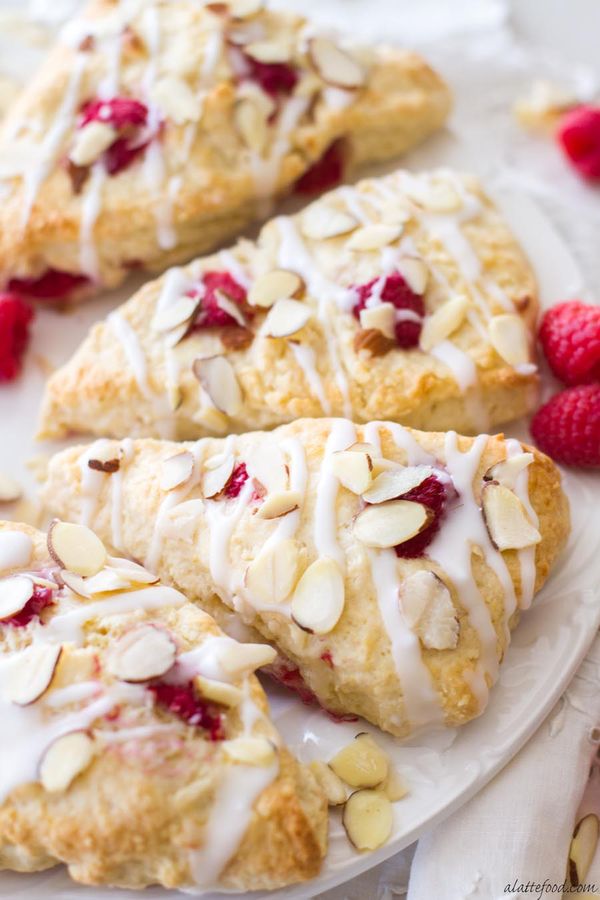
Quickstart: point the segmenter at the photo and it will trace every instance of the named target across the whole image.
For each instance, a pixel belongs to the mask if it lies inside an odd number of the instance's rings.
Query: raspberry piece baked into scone
[[[224,635],[208,615],[136,562],[109,556],[98,536],[83,526],[54,520],[47,536],[25,525],[0,522],[0,708],[2,723],[0,782],[0,867],[30,873],[65,863],[76,882],[138,888],[157,883],[169,888],[269,889],[316,876],[326,849],[327,804],[311,772],[291,757],[270,720],[266,698],[253,672],[276,655],[267,644],[240,644]]]
[[[264,9],[260,2],[197,3],[192,0],[149,0],[143,4],[95,0],[61,32],[58,45],[9,112],[0,131],[0,176],[2,180],[2,207],[0,211],[0,282],[33,296],[63,301],[97,288],[115,286],[133,269],[159,270],[209,250],[267,213],[268,201],[293,190],[323,190],[363,163],[394,158],[441,127],[449,112],[450,98],[446,85],[418,55],[397,48],[359,48],[348,40],[323,36],[303,17]]]
[[[343,419],[300,420],[275,430],[181,444],[152,440],[101,441],[63,451],[51,459],[42,497],[49,509],[66,518],[93,522],[104,540],[147,565],[198,603],[214,610],[216,594],[227,618],[232,613],[276,645],[281,656],[270,668],[276,678],[337,716],[360,715],[387,731],[402,736],[428,723],[463,724],[482,712],[521,609],[526,609],[544,582],[569,532],[569,512],[556,467],[547,457],[511,439],[411,431],[393,423],[374,422],[362,427]]]
[[[416,176],[403,171],[333,191],[294,217],[278,217],[264,226],[256,244],[243,240],[229,251],[201,259],[146,286],[104,322],[95,324],[73,358],[49,378],[40,425],[43,436],[58,437],[70,431],[116,436],[190,438],[269,427],[303,416],[343,415],[361,422],[383,417],[426,430],[454,429],[475,434],[528,412],[537,399],[537,376],[532,354],[537,303],[535,282],[527,261],[501,217],[474,178],[444,170]]]

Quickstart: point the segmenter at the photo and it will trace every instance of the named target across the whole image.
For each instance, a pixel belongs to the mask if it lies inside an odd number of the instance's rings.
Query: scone
[[[288,753],[270,719],[266,699],[253,671],[275,655],[268,645],[241,645],[223,634],[210,617],[137,563],[109,556],[95,533],[79,525],[54,521],[47,536],[27,526],[4,522],[0,524],[0,706],[2,725],[0,784],[0,867],[29,873],[65,863],[76,882],[137,888],[156,883],[168,888],[270,889],[315,876],[326,850],[327,805],[311,772]]]
[[[151,440],[102,441],[62,451],[51,459],[42,496],[49,509],[66,519],[92,521],[104,540],[137,559],[202,606],[216,594],[224,606],[278,647],[281,656],[272,666],[273,675],[337,716],[358,715],[400,737],[431,723],[463,724],[482,712],[521,609],[525,609],[544,582],[569,530],[569,512],[557,469],[547,457],[503,436],[473,438],[413,431],[392,423],[374,422],[362,427],[342,419],[299,420],[275,430],[181,444]]]
[[[526,413],[536,401],[537,376],[533,358],[533,328],[538,308],[533,274],[517,243],[476,179],[444,170],[416,176],[404,171],[335,190],[294,217],[277,217],[263,228],[256,244],[243,240],[227,252],[201,259],[146,286],[104,322],[95,324],[73,358],[49,378],[42,412],[41,433],[54,438],[71,431],[117,437],[134,436],[190,438],[270,427],[304,416],[342,415],[361,422],[383,417],[417,428],[477,433]]]
[[[115,286],[133,269],[159,270],[207,251],[267,213],[269,201],[296,188],[300,191],[322,190],[365,162],[390,159],[421,141],[444,123],[450,107],[449,89],[417,54],[392,48],[364,49],[337,37],[324,36],[301,16],[265,10],[259,0],[237,0],[207,4],[186,0],[158,0],[116,4],[111,0],[93,0],[79,17],[68,23],[52,53],[7,115],[0,131],[0,283],[36,297],[65,301],[97,288]]]

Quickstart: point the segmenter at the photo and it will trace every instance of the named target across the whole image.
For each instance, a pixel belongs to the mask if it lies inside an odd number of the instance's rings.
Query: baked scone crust
[[[210,742],[203,732],[148,701],[128,700],[126,692],[110,713],[89,723],[97,751],[91,763],[61,792],[47,791],[39,781],[17,784],[0,803],[0,867],[31,873],[65,862],[73,879],[85,884],[108,884],[134,889],[157,883],[169,888],[212,886],[195,878],[194,852],[207,853],[205,831],[222,782],[235,765],[224,756],[226,743],[246,734],[272,741],[278,761],[247,813],[238,803],[235,816],[249,815],[247,826],[213,874],[215,886],[232,890],[270,889],[316,876],[326,849],[327,814],[325,800],[309,769],[300,765],[285,748],[268,717],[268,704],[257,679],[252,673],[239,680],[257,720],[245,730],[241,710],[220,708],[225,724],[227,741]],[[61,716],[77,718],[81,702],[60,702],[56,692],[83,682],[82,693],[94,678],[99,691],[115,689],[115,680],[106,667],[119,637],[145,624],[166,630],[177,641],[179,653],[201,647],[206,640],[223,634],[208,615],[168,588],[169,593],[162,608],[155,600],[148,609],[141,600],[137,609],[119,610],[119,602],[127,594],[116,592],[87,599],[55,595],[55,605],[45,609],[26,626],[17,628],[4,622],[0,628],[0,663],[35,643],[38,647],[63,614],[81,604],[108,601],[115,608],[84,622],[79,642],[65,642],[49,690],[28,709],[40,707],[49,738],[65,732]],[[47,578],[59,569],[49,557],[45,535],[25,525],[4,522],[0,524],[0,550],[4,559],[3,535],[19,531],[32,540],[32,560],[24,567],[2,569],[1,578],[22,571],[42,573]],[[14,712],[5,724],[3,741],[15,741],[15,752],[30,753],[12,731]],[[46,749],[38,720],[32,720],[31,742],[40,749]],[[130,737],[119,742],[119,729],[130,726]],[[3,694],[6,687],[6,668],[2,673]],[[150,591],[166,591],[160,584]],[[2,764],[10,770],[8,755]]]
[[[302,420],[267,433],[254,433],[181,445],[151,440],[126,441],[118,497],[120,527],[115,535],[114,491],[109,478],[85,489],[85,502],[103,539],[122,541],[122,549],[160,572],[165,581],[179,586],[196,602],[214,609],[215,595],[245,623],[276,644],[282,656],[274,671],[286,683],[305,686],[327,710],[339,715],[358,714],[393,734],[404,735],[428,722],[442,720],[451,725],[464,724],[483,710],[518,616],[545,581],[569,531],[569,512],[557,469],[547,457],[502,436],[470,438],[447,434],[421,433],[386,422],[357,427],[344,420]],[[356,442],[379,443],[384,464],[436,465],[449,478],[446,511],[434,542],[418,558],[396,558],[392,550],[372,550],[354,533],[355,518],[365,503],[331,475],[332,454]],[[262,554],[267,540],[276,554],[284,536],[297,542],[301,571],[320,558],[335,558],[344,574],[344,607],[338,622],[328,634],[310,634],[294,623],[289,598],[277,605],[248,589],[250,567]],[[497,551],[486,529],[480,507],[485,473],[499,460],[525,452],[534,454],[518,490],[541,537],[535,548]],[[405,623],[397,598],[410,576],[426,569],[438,575],[450,590],[459,628],[456,646],[427,647]],[[82,474],[93,455],[117,452],[105,441],[68,449],[51,458],[42,498],[51,511],[78,520],[83,509]],[[257,492],[256,497],[201,499],[207,473],[220,455],[244,464]],[[293,523],[280,525],[286,519],[264,520],[259,513],[269,479],[276,476],[282,453],[292,487],[305,483]],[[159,487],[163,461],[185,448],[196,458],[195,474],[171,496]],[[395,649],[394,641],[403,634],[406,643]]]

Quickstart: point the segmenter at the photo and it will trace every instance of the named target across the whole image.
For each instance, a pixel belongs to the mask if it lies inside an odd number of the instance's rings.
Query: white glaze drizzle
[[[81,494],[80,523],[89,527],[94,525],[94,518],[97,512],[99,497],[108,474],[96,469],[92,469],[89,465],[89,461],[93,459],[102,459],[105,452],[112,442],[107,439],[101,438],[89,445],[80,456],[78,460],[81,476]]]
[[[235,605],[235,595],[241,583],[241,578],[232,564],[229,548],[231,537],[235,528],[244,512],[254,491],[253,479],[248,479],[244,484],[237,498],[224,502],[220,500],[207,500],[205,506],[206,515],[210,532],[209,565],[212,579],[224,595],[224,600],[230,605]]]
[[[199,441],[191,446],[191,452],[194,458],[194,465],[190,478],[177,489],[166,492],[161,502],[155,519],[153,531],[145,561],[150,570],[154,571],[159,563],[163,549],[164,531],[167,524],[169,512],[177,505],[185,500],[197,485],[201,476],[201,457],[204,445]]]
[[[429,351],[430,355],[434,357],[449,368],[456,382],[461,390],[466,391],[477,384],[477,369],[473,359],[450,340],[446,339],[435,346]]]
[[[120,442],[120,462],[118,470],[110,475],[111,481],[111,539],[113,548],[122,548],[123,544],[122,529],[122,505],[123,483],[123,470],[131,460],[134,450],[133,442],[129,437]]]
[[[294,342],[289,342],[289,346],[295,358],[305,377],[311,392],[318,400],[321,406],[322,412],[328,416],[332,414],[331,405],[328,398],[327,398],[324,385],[316,366],[316,355],[314,350],[310,345]]]
[[[331,455],[336,451],[345,449],[355,442],[356,432],[353,424],[345,419],[333,419],[326,443],[317,486],[314,516],[314,543],[319,557],[328,557],[336,561],[344,574],[346,567],[345,555],[338,541],[337,515],[336,502],[339,489],[339,480],[333,473],[331,463]]]

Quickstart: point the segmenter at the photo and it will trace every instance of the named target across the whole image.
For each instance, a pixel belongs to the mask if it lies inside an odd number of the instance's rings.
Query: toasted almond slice
[[[154,332],[161,333],[170,331],[188,322],[196,312],[199,302],[197,298],[182,295],[179,299],[162,309],[157,309],[151,323],[151,327]]]
[[[370,223],[355,230],[348,240],[346,245],[349,249],[359,251],[372,251],[380,249],[397,240],[402,232],[402,226],[379,223]]]
[[[68,158],[77,166],[88,166],[95,162],[106,149],[111,146],[118,136],[117,131],[109,124],[97,121],[91,121],[76,132],[74,142]]]
[[[46,751],[43,757],[40,768],[40,780],[45,790],[54,793],[66,791],[76,777],[88,768],[95,754],[95,743],[92,737],[84,731],[75,731],[64,735],[55,740]]]
[[[309,55],[314,66],[325,82],[334,86],[347,89],[358,88],[365,83],[366,75],[362,67],[354,58],[344,51],[328,38],[324,37],[314,37],[309,44]]]
[[[46,691],[51,683],[62,652],[62,646],[55,644],[34,644],[17,655],[9,669],[4,683],[4,695],[6,699],[20,706],[26,706],[38,700]]]
[[[205,498],[210,499],[219,494],[226,486],[232,474],[235,464],[235,459],[233,454],[228,454],[216,468],[207,469],[204,474],[202,484],[202,493]]]
[[[484,475],[484,481],[496,481],[508,488],[514,489],[518,475],[528,467],[534,460],[534,455],[530,452],[524,452],[507,458],[497,463],[489,468]]]
[[[426,209],[436,213],[447,214],[455,212],[462,207],[462,202],[459,194],[455,188],[447,182],[441,181],[432,181],[427,184],[415,195],[415,199]]]
[[[345,599],[344,579],[337,563],[332,558],[320,557],[308,567],[298,582],[291,601],[291,615],[297,625],[309,633],[327,634],[335,628],[343,612]]]
[[[248,765],[265,766],[271,765],[276,760],[276,749],[272,742],[263,737],[240,737],[223,742],[221,746],[228,757],[236,762]]]
[[[267,644],[242,644],[232,643],[224,646],[219,652],[219,662],[228,678],[233,681],[243,678],[260,668],[270,665],[275,661],[277,654],[274,648]]]
[[[361,310],[359,315],[361,327],[366,330],[375,329],[379,331],[388,338],[392,340],[395,338],[395,309],[392,303],[384,302],[371,308],[366,307]]]
[[[401,584],[399,595],[400,608],[403,616],[408,625],[418,636],[425,648],[438,650],[452,649],[457,646],[459,634],[459,622],[449,589],[440,578],[430,571],[420,570],[407,577]]]
[[[468,306],[468,300],[465,296],[459,295],[446,302],[433,313],[425,318],[419,341],[420,347],[424,352],[428,352],[440,343],[461,326],[465,318]]]
[[[160,577],[143,566],[131,560],[117,557],[108,557],[108,565],[118,574],[127,579],[130,583],[137,584],[155,584],[160,581]]]
[[[276,269],[259,276],[253,283],[248,293],[248,301],[251,305],[266,308],[272,307],[275,302],[281,299],[288,299],[297,297],[303,289],[304,283],[300,276],[294,272],[282,269]]]
[[[398,263],[398,269],[400,273],[409,286],[416,294],[423,295],[427,287],[429,276],[429,270],[424,260],[419,257],[409,256],[403,256]]]
[[[194,678],[195,687],[203,698],[212,702],[228,707],[234,707],[239,705],[243,697],[243,693],[240,688],[228,683],[211,679],[199,675]]]
[[[234,118],[235,126],[245,145],[251,150],[259,155],[263,153],[269,140],[269,129],[268,120],[260,106],[252,98],[246,97],[237,101],[234,107]]]
[[[308,322],[313,314],[311,308],[305,304],[292,299],[281,299],[276,301],[267,315],[264,325],[264,333],[268,336],[278,338],[291,336],[301,330]]]
[[[88,576],[96,574],[104,565],[106,561],[106,550],[102,542],[95,533],[85,526],[61,521],[55,519],[50,526],[47,539],[48,549],[52,557],[59,566],[81,576]]]
[[[301,220],[301,230],[305,237],[315,240],[322,240],[347,234],[358,226],[357,220],[347,212],[343,212],[322,201],[313,204],[303,213]]]
[[[347,790],[342,780],[333,771],[328,765],[321,761],[316,761],[310,762],[309,766],[327,799],[329,806],[337,806],[345,803],[347,796]]]
[[[364,500],[371,504],[377,504],[398,498],[419,485],[426,479],[431,476],[433,470],[428,466],[412,466],[402,467],[398,466],[381,472],[374,478],[367,490],[362,492]]]
[[[247,323],[238,305],[227,296],[227,294],[222,291],[217,289],[214,293],[215,300],[218,307],[232,317],[240,327],[245,327]]]
[[[331,468],[333,473],[344,487],[354,493],[359,495],[366,491],[371,483],[372,471],[372,461],[368,453],[349,450],[335,451],[331,457]]]
[[[161,464],[161,469],[159,485],[162,490],[167,491],[173,490],[186,482],[191,478],[194,468],[194,455],[189,451],[183,451],[163,460]]]
[[[228,416],[234,416],[241,410],[243,402],[243,395],[234,370],[229,361],[222,354],[202,359],[196,359],[193,364],[193,371],[208,394],[216,409]]]
[[[495,482],[489,482],[484,485],[482,492],[482,509],[485,523],[492,542],[498,550],[521,549],[541,542],[541,535],[528,519],[524,506],[515,493],[505,486]]]
[[[597,815],[590,813],[580,820],[575,829],[569,852],[569,879],[572,887],[577,887],[584,884],[598,845],[600,826],[600,822]]]
[[[240,19],[244,19],[249,18],[259,13],[264,7],[263,0],[228,0],[228,7],[233,18]]]
[[[344,807],[342,821],[348,837],[352,844],[359,850],[374,850],[385,844],[391,834],[393,822],[393,813],[390,801],[383,791],[366,789],[357,791],[348,798]]]
[[[176,655],[176,645],[171,636],[164,630],[153,625],[141,625],[128,632],[118,639],[109,658],[108,669],[119,680],[135,683],[144,682],[164,675],[173,667]]]
[[[396,802],[404,798],[409,792],[408,786],[404,779],[393,766],[389,766],[388,775],[381,784],[380,788],[386,795],[391,802]]]
[[[511,314],[501,314],[493,317],[489,323],[489,335],[492,345],[498,354],[511,366],[517,366],[530,362],[530,342],[526,327],[523,321],[519,316]]]
[[[31,598],[34,591],[34,583],[31,578],[21,575],[15,575],[0,580],[0,620],[7,619],[20,612]]]
[[[291,512],[299,508],[302,498],[300,491],[288,490],[275,493],[269,494],[263,502],[256,513],[257,517],[265,519],[271,519],[278,518]]]
[[[275,604],[283,602],[292,592],[297,582],[299,575],[300,561],[299,544],[293,539],[283,539],[264,550],[251,562],[246,571],[245,582],[247,589],[260,601],[267,604]]]
[[[376,447],[371,443],[358,441],[354,442],[345,449],[352,452],[363,452],[368,454],[372,459],[377,456],[378,451]]]
[[[0,473],[0,503],[4,503],[13,502],[19,499],[22,495],[22,491],[21,487],[17,481],[4,473]]]
[[[381,783],[388,776],[389,764],[388,758],[369,733],[359,733],[351,743],[347,745],[334,756],[329,765],[335,774],[351,787],[362,788],[373,787]]]
[[[106,567],[95,575],[83,580],[85,589],[91,597],[96,594],[107,593],[129,589],[131,585],[128,579],[114,570]]]
[[[358,515],[354,522],[354,533],[358,540],[370,547],[379,548],[390,548],[398,545],[410,539],[427,527],[432,518],[433,514],[429,508],[419,503],[403,500],[394,500],[382,504],[369,506]]]
[[[354,341],[354,348],[357,353],[364,351],[373,357],[378,357],[386,354],[397,347],[397,343],[395,338],[390,338],[383,334],[379,329],[370,328],[368,329],[362,329],[356,333]]]
[[[60,571],[60,577],[64,585],[77,595],[88,598],[93,596],[87,586],[86,579],[79,575],[64,569]]]
[[[290,42],[286,40],[259,40],[245,45],[245,52],[254,59],[262,63],[284,63],[290,60],[292,53],[292,46]]]

